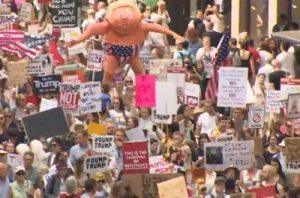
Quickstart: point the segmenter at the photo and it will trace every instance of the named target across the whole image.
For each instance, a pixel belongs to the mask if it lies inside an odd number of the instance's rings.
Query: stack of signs
[[[136,107],[143,107],[147,108],[155,106],[155,76],[153,75],[140,75],[136,76],[136,86],[135,103]]]
[[[11,15],[0,15],[0,30],[12,30],[13,28],[13,24],[14,24],[16,20],[16,16],[13,14],[9,14]]]
[[[80,84],[66,84],[62,83],[60,87],[60,96],[59,103],[63,108],[66,112],[75,113],[80,113],[78,112],[79,110],[78,106],[80,95]]]
[[[186,83],[185,84],[184,94],[185,96],[185,104],[186,104],[191,107],[197,107],[199,105],[200,99],[200,86],[198,84]]]
[[[265,112],[264,106],[251,106],[249,110],[248,119],[248,127],[252,129],[259,129],[264,127],[264,110]]]
[[[265,108],[265,112],[274,113],[280,113],[281,102],[280,101],[280,91],[276,90],[268,90],[266,93],[266,99]]]
[[[288,97],[288,101],[286,114],[287,118],[293,118],[291,119],[300,118],[300,93],[296,94],[289,94]]]
[[[73,40],[77,38],[81,35],[81,31],[79,27],[74,27],[76,28],[63,28],[61,29],[62,33],[62,35],[65,41],[69,41]],[[81,53],[85,54],[86,53],[84,43],[80,43],[68,48],[69,55],[75,55]]]
[[[243,108],[246,107],[247,97],[247,88],[248,70],[247,68],[227,67],[221,67],[219,71],[219,80],[217,106],[220,107],[239,107]]]
[[[90,174],[99,172],[103,172],[108,168],[109,164],[109,156],[106,154],[100,154],[96,155],[88,156],[84,157],[84,170],[83,168],[84,173],[88,173]]]
[[[99,136],[93,136],[93,139],[92,150],[99,153],[109,153],[113,150],[114,146],[114,136],[108,135],[103,135]]]
[[[39,94],[43,94],[58,93],[60,88],[61,78],[61,76],[59,75],[49,75],[47,76],[33,76],[33,93],[37,95]]]
[[[148,173],[149,173],[149,167],[148,146],[148,142],[146,141],[142,141],[140,142],[124,142],[122,146],[123,158],[123,173],[126,174]]]
[[[244,170],[248,168],[251,162],[254,152],[254,146],[253,139],[252,141],[224,142],[214,142],[206,143],[204,144],[205,158],[205,168],[207,168],[213,170],[223,170],[230,166],[236,167],[240,170]]]
[[[87,67],[89,70],[96,71],[101,71],[103,67],[103,52],[99,50],[95,50],[93,49],[89,51],[87,58]]]
[[[77,26],[78,19],[78,15],[77,11],[78,7],[78,1],[76,0],[53,0],[51,4],[51,8],[52,24],[55,26],[67,26],[72,27]]]
[[[32,61],[29,63],[28,68],[28,74],[33,75],[48,75],[52,74],[52,70],[53,56],[52,54],[42,54],[37,57]]]
[[[31,22],[31,16],[33,9],[32,5],[29,3],[23,3],[21,9],[21,10],[18,15],[19,16],[19,20],[25,22]]]
[[[91,113],[96,112],[100,112],[101,110],[101,101],[100,97],[101,91],[101,87],[99,82],[88,82],[90,83],[85,83],[81,84],[80,91],[80,102],[79,106],[80,108],[79,110],[81,114]]]

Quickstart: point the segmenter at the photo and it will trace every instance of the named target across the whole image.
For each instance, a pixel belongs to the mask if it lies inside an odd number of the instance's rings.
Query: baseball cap
[[[25,168],[22,166],[17,166],[15,170],[15,173],[17,173],[21,171],[24,171],[25,173]]]
[[[220,182],[226,183],[225,182],[225,178],[221,176],[217,177],[216,176],[215,183],[216,184]]]

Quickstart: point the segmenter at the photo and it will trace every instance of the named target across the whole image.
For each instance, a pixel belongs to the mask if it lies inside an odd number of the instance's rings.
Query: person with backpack
[[[195,57],[187,50],[189,45],[189,42],[187,41],[183,41],[185,42],[179,43],[177,45],[177,51],[174,53],[173,58],[174,59],[178,59],[182,60],[184,67],[188,70],[192,70],[194,65],[195,65]]]

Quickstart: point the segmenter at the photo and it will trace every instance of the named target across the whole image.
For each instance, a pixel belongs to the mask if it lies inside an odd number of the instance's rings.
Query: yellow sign
[[[106,127],[104,125],[92,122],[92,123],[89,124],[87,128],[88,134],[91,135],[106,135]]]

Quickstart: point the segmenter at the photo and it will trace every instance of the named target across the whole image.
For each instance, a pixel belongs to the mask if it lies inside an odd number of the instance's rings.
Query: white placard
[[[93,173],[102,172],[106,170],[109,165],[109,156],[104,154],[100,154],[98,155],[86,156],[84,159],[84,168],[83,172],[86,173]]]
[[[103,51],[97,50],[92,49],[92,50],[89,51],[87,58],[87,68],[90,70],[97,71],[101,71],[103,67]]]
[[[79,101],[80,113],[83,114],[96,112],[100,112],[101,110],[101,101],[100,97],[101,93],[101,87],[99,82],[89,82],[87,83],[82,83],[80,89],[80,103]]]
[[[151,117],[154,122],[158,124],[171,124],[172,122],[172,117],[171,113],[170,115],[164,115],[158,114],[157,115],[156,110],[157,109],[153,108],[152,109]]]
[[[265,110],[264,106],[251,106],[249,110],[248,119],[248,127],[254,129],[259,129],[264,127],[264,114]]]
[[[24,162],[22,156],[17,154],[13,154],[9,153],[8,155],[7,153],[7,164],[8,164],[14,169],[18,166],[24,166]]]
[[[92,147],[93,151],[97,152],[106,153],[110,153],[112,150],[114,146],[114,136],[108,135],[104,135],[102,136],[93,136]]]
[[[32,61],[29,63],[28,68],[28,74],[33,75],[48,75],[52,74],[53,68],[52,70],[53,60],[53,55],[51,54],[42,54],[37,57]]]
[[[51,100],[43,98],[41,100],[40,108],[40,112],[45,111],[50,109],[55,108],[58,106],[58,101],[55,99],[51,99]]]
[[[156,113],[160,115],[173,115],[177,114],[177,99],[176,84],[172,82],[168,82],[156,81]]]
[[[29,3],[23,3],[20,11],[18,15],[19,16],[19,20],[22,21],[26,22],[30,22],[31,20],[32,5]]]
[[[185,104],[192,107],[197,107],[199,105],[200,99],[200,86],[198,84],[186,83],[185,84],[185,90],[184,88],[185,96]]]
[[[265,108],[265,112],[274,113],[280,113],[281,102],[280,99],[280,91],[276,90],[269,90],[267,91],[266,92],[266,97]]]
[[[73,28],[62,28],[61,31],[63,37],[65,41],[69,42],[70,41],[77,38],[81,35],[81,31],[79,27],[75,27]],[[80,42],[82,43],[80,43],[68,48],[69,54],[70,55],[75,55],[81,53],[86,53],[84,43]]]
[[[142,129],[137,127],[138,128],[136,128],[126,131],[126,137],[127,137],[129,141],[145,141],[146,139],[145,135]]]
[[[157,79],[157,80],[166,81],[167,79],[167,68],[170,67],[183,67],[182,62],[182,60],[176,59],[153,59],[155,60],[150,60],[149,66],[150,65],[149,69],[149,73],[155,75]]]

